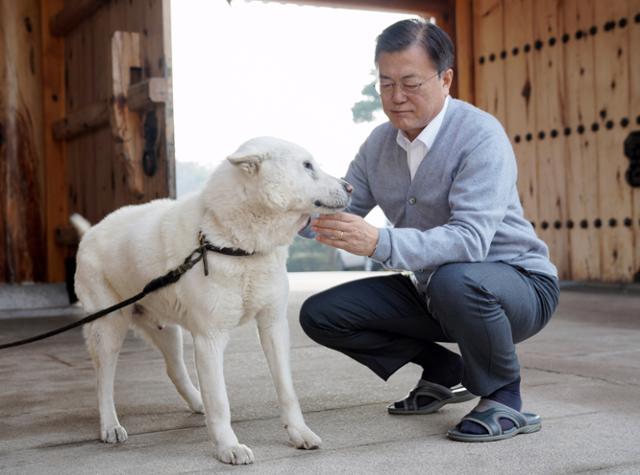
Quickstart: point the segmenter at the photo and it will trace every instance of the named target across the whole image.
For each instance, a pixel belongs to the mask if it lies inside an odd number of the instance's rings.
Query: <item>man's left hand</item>
[[[359,216],[343,212],[327,215],[320,215],[317,219],[313,220],[311,229],[318,234],[316,240],[324,244],[337,248],[345,250],[353,254],[357,255],[370,257],[375,250],[378,241],[379,233],[378,229],[367,222]]]

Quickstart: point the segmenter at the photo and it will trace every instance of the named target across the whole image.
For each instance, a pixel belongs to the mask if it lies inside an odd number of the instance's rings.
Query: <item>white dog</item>
[[[292,382],[289,364],[289,332],[286,314],[288,283],[286,269],[287,247],[312,213],[332,213],[347,207],[351,185],[321,171],[307,151],[296,145],[279,139],[263,137],[248,141],[215,170],[202,192],[175,201],[166,199],[116,210],[93,227],[77,214],[71,220],[83,235],[77,255],[76,292],[86,311],[93,312],[112,305],[138,293],[148,282],[179,266],[198,245],[199,231],[215,246],[241,249],[254,254],[250,256],[232,256],[207,252],[209,275],[205,277],[202,262],[191,269],[176,283],[150,294],[133,307],[129,307],[88,324],[84,328],[85,339],[97,373],[97,387],[102,441],[112,443],[126,441],[127,433],[120,424],[114,407],[113,386],[117,357],[130,324],[161,350],[166,363],[167,373],[193,412],[204,412],[209,433],[215,444],[218,458],[225,463],[246,464],[254,461],[252,450],[239,442],[230,425],[230,412],[223,374],[223,353],[233,327],[256,318],[261,343],[271,371],[281,408],[281,417],[293,446],[305,449],[317,448],[322,440],[306,426]],[[181,326],[193,336],[197,373],[202,396],[189,378],[183,359]]]

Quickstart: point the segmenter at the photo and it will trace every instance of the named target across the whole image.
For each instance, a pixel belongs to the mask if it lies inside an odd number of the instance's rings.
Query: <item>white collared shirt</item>
[[[411,177],[413,179],[418,168],[432,146],[443,121],[449,100],[448,95],[441,110],[421,132],[412,142],[407,138],[403,131],[398,130],[396,140],[399,146],[407,152],[407,159]]]

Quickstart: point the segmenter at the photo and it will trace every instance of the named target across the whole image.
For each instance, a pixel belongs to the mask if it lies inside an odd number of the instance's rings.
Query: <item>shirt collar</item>
[[[441,126],[446,112],[450,97],[447,95],[443,106],[441,110],[429,123],[412,142],[407,138],[403,131],[399,130],[396,137],[397,144],[407,152],[410,146],[418,141],[426,146],[427,150],[430,150],[434,142],[438,132]]]

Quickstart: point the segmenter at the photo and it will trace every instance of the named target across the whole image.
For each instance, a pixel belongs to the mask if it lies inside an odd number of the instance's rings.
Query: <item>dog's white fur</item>
[[[279,398],[282,420],[293,446],[306,449],[318,448],[322,440],[306,426],[292,383],[289,364],[289,333],[286,312],[288,285],[286,270],[287,247],[312,213],[329,213],[344,208],[348,204],[349,184],[320,171],[307,151],[296,145],[276,138],[262,137],[245,143],[215,170],[202,192],[190,195],[177,201],[166,199],[116,210],[93,227],[78,215],[71,220],[83,235],[77,255],[76,292],[86,311],[93,312],[135,295],[151,280],[178,266],[198,245],[198,232],[202,231],[210,242],[221,247],[239,248],[256,254],[248,257],[235,257],[208,252],[209,277],[205,277],[200,262],[176,283],[147,296],[134,307],[129,307],[86,325],[84,329],[85,339],[96,369],[101,436],[103,441],[111,443],[126,441],[128,435],[119,422],[114,406],[113,386],[117,357],[128,328],[132,325],[159,348],[165,358],[167,373],[192,411],[205,413],[207,426],[219,459],[225,463],[244,464],[254,461],[253,451],[239,442],[230,425],[230,412],[223,374],[223,353],[232,328],[254,318]],[[181,326],[192,333],[198,379],[202,395],[190,380],[183,359]]]

